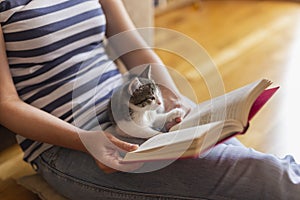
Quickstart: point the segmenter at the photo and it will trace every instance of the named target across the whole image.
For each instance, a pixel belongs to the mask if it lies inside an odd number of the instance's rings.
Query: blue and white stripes
[[[52,114],[68,122],[80,127],[85,127],[88,122],[105,111],[106,104],[111,94],[113,89],[121,84],[121,75],[111,60],[107,57],[103,45],[106,21],[102,10],[97,0],[0,0],[0,20],[5,40],[8,59],[12,76],[19,95],[24,101],[34,106]],[[25,160],[31,161],[43,151],[52,145],[35,142],[21,137],[17,137],[25,153]],[[101,118],[101,122],[107,122]]]

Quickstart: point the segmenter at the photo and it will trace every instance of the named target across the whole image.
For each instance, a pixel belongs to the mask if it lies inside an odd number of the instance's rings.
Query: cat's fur
[[[176,108],[168,112],[164,112],[163,99],[159,88],[151,78],[151,66],[149,65],[139,76],[131,76],[128,81],[114,92],[108,106],[108,112],[111,120],[116,129],[118,134],[128,137],[141,138],[149,138],[163,131],[164,124],[173,120],[176,118],[182,118],[184,114],[183,110],[179,108]]]

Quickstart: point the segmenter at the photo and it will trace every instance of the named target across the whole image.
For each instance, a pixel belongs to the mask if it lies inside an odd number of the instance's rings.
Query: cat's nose
[[[160,105],[161,105],[161,101],[157,100],[157,104]]]

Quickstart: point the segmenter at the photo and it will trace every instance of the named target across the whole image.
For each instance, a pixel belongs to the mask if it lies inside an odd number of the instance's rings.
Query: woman
[[[105,127],[108,122],[105,115],[106,105],[112,90],[122,83],[121,75],[105,54],[103,44],[104,34],[109,38],[120,33],[127,32],[122,40],[126,45],[130,44],[138,49],[121,55],[121,59],[128,69],[144,64],[151,63],[163,66],[162,62],[151,50],[144,48],[144,44],[137,32],[131,31],[135,29],[120,0],[74,0],[70,1],[60,0],[47,1],[41,0],[1,0],[1,7],[0,100],[0,123],[18,134],[18,141],[24,152],[24,159],[31,163],[50,185],[63,195],[71,199],[156,199],[160,198],[167,199],[297,199],[300,192],[300,174],[299,167],[290,156],[280,160],[271,155],[262,154],[246,148],[235,141],[219,145],[203,158],[177,161],[160,170],[147,173],[126,173],[121,171],[138,170],[142,164],[122,164],[119,149],[130,151],[136,149],[136,145],[124,142],[115,138],[108,132],[102,132],[94,129],[90,122],[95,117],[89,113],[92,108],[96,110],[98,123]],[[168,107],[182,106],[187,112],[189,106],[183,101],[169,75],[164,67],[154,67],[153,74],[154,79],[174,92],[163,90]],[[87,149],[89,141],[96,149],[97,158]],[[117,52],[122,45],[116,43],[113,48]],[[87,141],[83,144],[81,135],[87,136]]]

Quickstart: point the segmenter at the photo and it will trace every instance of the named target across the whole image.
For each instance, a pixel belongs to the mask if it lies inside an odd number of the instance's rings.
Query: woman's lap
[[[80,152],[62,148],[54,147],[43,154],[35,161],[43,177],[59,192],[72,199],[173,199],[285,199],[299,199],[300,193],[300,167],[289,156],[281,160],[271,155],[263,154],[243,146],[233,140],[229,140],[224,144],[220,144],[202,158],[194,159],[179,160],[158,170],[146,173],[127,173],[119,172],[111,174],[105,174],[97,167],[93,159],[88,155]],[[154,167],[152,165],[146,165],[143,170]],[[151,164],[156,164],[162,164],[157,162]]]

